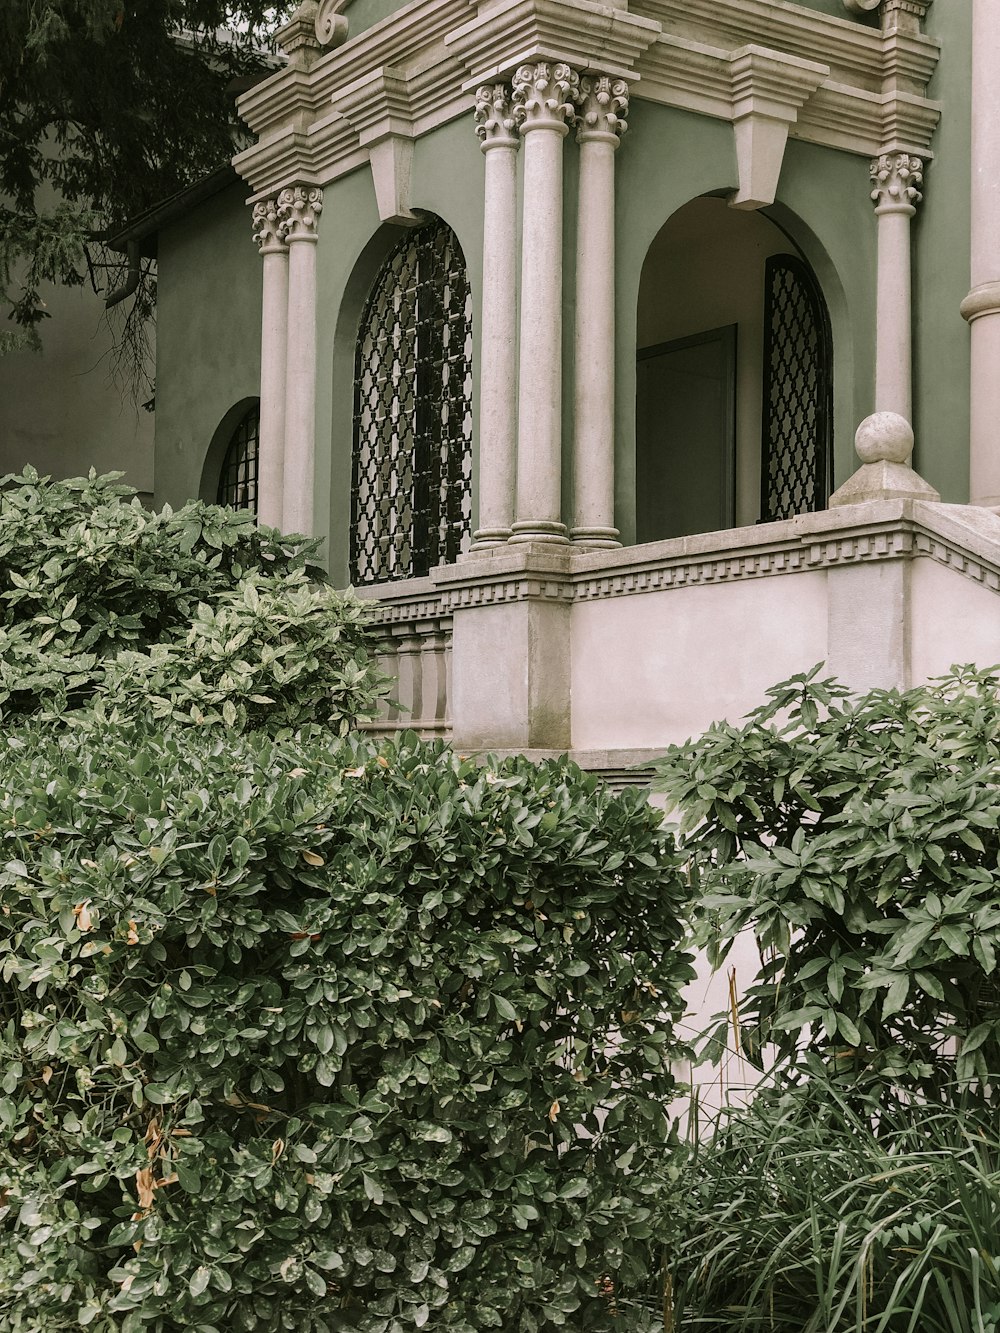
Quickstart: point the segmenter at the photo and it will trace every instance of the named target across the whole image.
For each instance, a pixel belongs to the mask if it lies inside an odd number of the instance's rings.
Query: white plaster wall
[[[676,212],[657,235],[644,262],[638,304],[637,345],[640,349],[737,323],[736,441],[737,445],[736,526],[755,523],[759,517],[764,277],[765,260],[772,254],[797,252],[791,241],[761,213],[732,210],[721,198],[696,198]]]
[[[1000,596],[965,577],[929,559],[913,561],[910,592],[912,627],[911,674],[913,684],[919,684],[931,677],[945,674],[953,664],[972,662],[983,668],[1000,664]]]
[[[827,575],[817,571],[700,587],[686,587],[577,603],[572,609],[572,726],[574,748],[591,749],[665,746],[701,732],[720,717],[735,721],[763,701],[764,690],[775,683],[824,659],[827,653]]]
[[[51,317],[41,323],[42,352],[23,350],[0,357],[0,475],[21,471],[27,463],[56,479],[85,474],[93,466],[98,472],[125,470],[124,481],[143,493],[153,490],[153,416],[131,401],[129,394],[112,376],[112,335],[103,316],[103,303],[88,287],[70,288],[51,286],[44,293]]]

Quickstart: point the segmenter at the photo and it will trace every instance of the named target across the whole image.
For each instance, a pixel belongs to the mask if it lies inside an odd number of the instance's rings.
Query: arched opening
[[[471,299],[464,257],[455,233],[441,219],[431,218],[399,238],[379,269],[361,314],[355,353],[350,577],[354,584],[363,585],[425,575],[435,564],[452,561],[470,544],[472,505],[472,330]]]
[[[824,507],[830,489],[832,441],[832,341],[826,303],[811,267],[784,231],[762,213],[732,210],[723,199],[701,196],[677,211],[656,235],[643,265],[637,314],[636,479],[636,537],[644,542],[772,520]]]
[[[257,503],[260,408],[259,398],[241,400],[229,409],[216,429],[206,455],[199,495],[203,501],[257,512]]]

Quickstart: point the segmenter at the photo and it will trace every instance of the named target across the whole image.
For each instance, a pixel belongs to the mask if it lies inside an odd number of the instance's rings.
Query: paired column
[[[971,377],[970,382],[970,503],[1000,511],[1000,443],[997,424],[1000,419],[1000,81],[996,78],[1000,62],[1000,4],[995,0],[973,0],[972,63],[972,103],[971,290],[960,309],[970,324]]]
[[[880,155],[871,165],[872,193],[878,224],[877,252],[876,363],[876,412],[890,411],[912,421],[911,318],[911,220],[922,197],[919,188],[923,179],[923,162],[915,157],[899,152]]]
[[[316,250],[319,214],[322,210],[322,192],[319,188],[297,186],[280,191],[277,203],[279,231],[288,248],[285,431],[282,516],[283,531],[311,534],[313,530],[315,447],[316,339]]]
[[[516,500],[516,519],[512,527],[512,542],[567,543],[568,537],[561,519],[563,192],[563,140],[574,120],[580,80],[576,71],[566,64],[541,61],[519,66],[513,80],[514,117],[524,140],[524,159]]]
[[[259,442],[258,447],[257,504],[258,521],[263,525],[280,528],[283,520],[283,498],[285,391],[288,276],[288,250],[279,232],[277,198],[272,198],[254,204],[252,225],[253,235],[263,259]]]
[[[614,513],[615,367],[615,152],[627,127],[628,87],[626,81],[605,76],[586,76],[581,80],[577,136],[580,147],[576,273],[575,378],[574,411],[574,525],[571,533],[573,542],[597,549],[619,545]]]
[[[478,89],[475,116],[485,162],[483,280],[481,312],[479,418],[479,527],[474,536],[473,549],[486,549],[506,543],[510,536],[513,520],[516,467],[517,414],[517,152],[520,144],[508,85],[496,84]]]

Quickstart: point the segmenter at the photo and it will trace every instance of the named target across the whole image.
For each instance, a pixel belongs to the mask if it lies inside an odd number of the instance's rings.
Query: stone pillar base
[[[509,541],[513,543],[541,543],[568,544],[569,539],[565,525],[560,522],[541,520],[528,520],[513,524]]]

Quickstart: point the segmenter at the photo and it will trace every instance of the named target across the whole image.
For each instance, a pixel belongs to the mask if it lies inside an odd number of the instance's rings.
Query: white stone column
[[[315,437],[316,341],[316,251],[318,218],[322,208],[322,192],[319,188],[297,186],[283,190],[278,197],[278,216],[281,233],[288,246],[288,279],[285,425],[282,524],[284,532],[313,533]]]
[[[475,115],[485,161],[483,281],[480,325],[478,525],[472,549],[489,549],[506,542],[510,536],[514,513],[517,419],[517,154],[519,143],[508,84],[485,86],[478,90]]]
[[[516,502],[516,519],[512,528],[512,541],[566,543],[568,539],[561,517],[563,189],[563,140],[575,118],[574,103],[578,94],[579,75],[565,63],[540,62],[519,66],[513,81],[514,115],[524,139],[524,158]]]
[[[1000,5],[997,0],[972,0],[972,96],[971,289],[961,306],[962,314],[970,322],[970,503],[1000,511],[1000,302],[1000,79]]]
[[[577,136],[580,147],[577,223],[573,480],[574,494],[572,540],[588,548],[605,548],[620,545],[614,519],[615,395],[615,151],[627,126],[628,82],[599,75],[587,75],[581,81]]]
[[[288,278],[288,250],[280,235],[276,197],[255,203],[253,210],[253,234],[263,258],[259,441],[258,445],[257,518],[262,525],[281,528],[283,520],[283,480]]]
[[[875,411],[894,412],[909,421],[912,416],[911,373],[911,260],[910,223],[922,196],[919,189],[923,167],[921,160],[904,153],[895,152],[882,155],[871,163],[872,194],[878,223],[877,249],[876,372]]]

